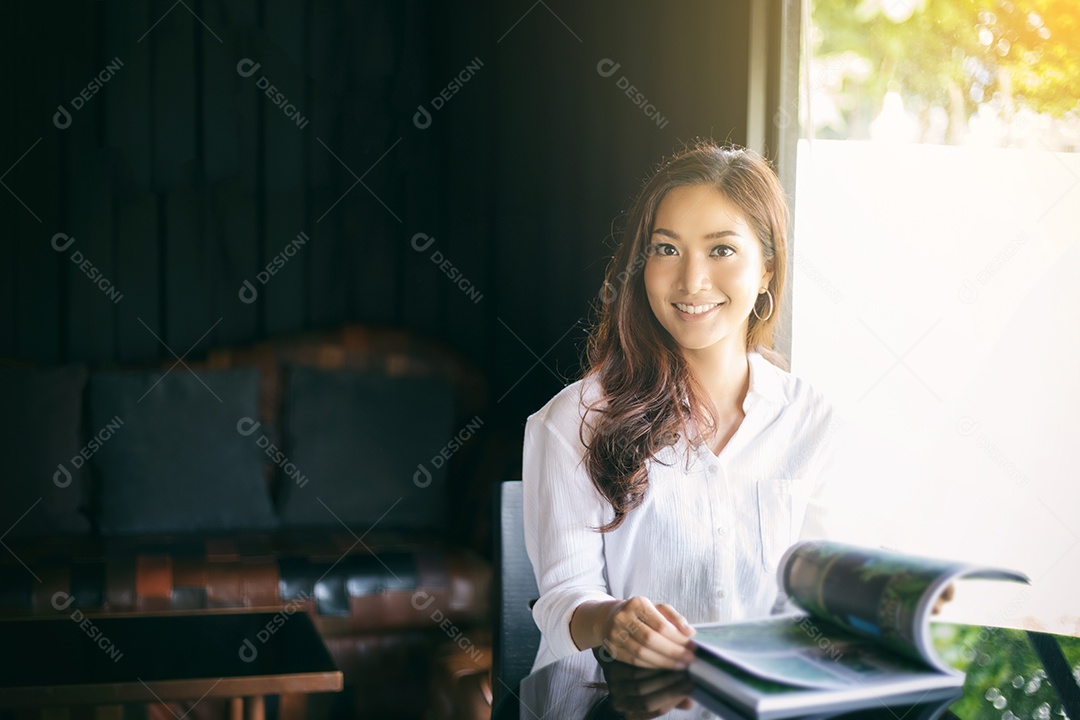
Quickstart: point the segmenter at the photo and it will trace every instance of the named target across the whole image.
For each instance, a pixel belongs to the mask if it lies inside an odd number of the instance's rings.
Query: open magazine
[[[929,620],[935,600],[953,580],[962,577],[1030,582],[1022,573],[964,564],[830,542],[812,541],[795,544],[785,554],[778,567],[779,585],[795,610],[786,614],[745,622],[695,625],[695,658],[688,670],[702,684],[763,720],[861,707],[877,703],[921,702],[958,693],[965,677],[936,656],[930,637]]]

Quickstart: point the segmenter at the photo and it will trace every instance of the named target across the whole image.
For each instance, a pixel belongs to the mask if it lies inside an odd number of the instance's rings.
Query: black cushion
[[[441,530],[446,528],[446,464],[459,443],[454,437],[454,387],[439,379],[428,377],[395,377],[358,371],[330,370],[297,366],[287,368],[284,420],[285,453],[296,470],[283,478],[281,518],[284,524],[295,526],[338,526],[340,521],[364,531],[377,523],[379,530]]]
[[[118,419],[123,425],[92,459],[99,486],[97,497],[98,525],[103,533],[118,534],[141,532],[186,532],[273,528],[277,523],[262,472],[262,453],[253,436],[237,429],[242,420],[257,418],[258,372],[253,368],[191,372],[179,366],[163,377],[161,372],[100,372],[91,374],[87,396],[90,426],[99,427]]]
[[[81,512],[85,491],[85,457],[79,453],[85,446],[80,434],[82,398],[88,372],[83,364],[41,370],[0,368],[0,395],[3,399],[0,414],[0,456],[3,460],[0,477],[0,534],[9,537],[54,534],[80,534],[90,530],[88,518]]]

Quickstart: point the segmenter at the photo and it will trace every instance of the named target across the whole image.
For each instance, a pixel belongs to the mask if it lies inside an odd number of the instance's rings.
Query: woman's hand
[[[935,601],[931,613],[933,615],[939,614],[944,605],[953,599],[955,592],[955,588],[953,583],[950,583]]]
[[[646,597],[636,596],[629,599],[616,603],[599,624],[600,646],[598,653],[606,661],[614,660],[639,667],[678,670],[685,669],[693,659],[691,636],[695,633],[686,620],[670,605],[663,603],[655,605]]]
[[[610,696],[610,706],[628,720],[643,720],[659,717],[674,709],[689,710],[693,705],[690,695],[693,689],[693,683],[687,673],[637,667],[604,658],[605,653],[602,648],[595,648],[594,653],[603,672]]]

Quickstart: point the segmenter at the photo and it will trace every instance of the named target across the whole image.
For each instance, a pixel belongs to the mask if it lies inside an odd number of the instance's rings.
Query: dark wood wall
[[[0,114],[0,221],[0,356],[38,364],[82,360],[96,366],[203,354],[209,347],[247,342],[269,335],[356,321],[407,326],[453,344],[487,372],[497,413],[520,422],[576,374],[585,330],[612,245],[611,228],[654,163],[694,136],[746,142],[749,0],[657,2],[485,1],[456,2],[228,0],[10,3],[2,7],[4,112]],[[264,285],[256,275],[303,231],[308,239]],[[301,127],[257,87],[265,76],[304,117]],[[123,296],[115,303],[71,259],[76,251]],[[110,64],[119,68],[77,111],[71,103]],[[619,86],[632,82],[663,121],[648,117]],[[431,101],[456,78],[470,75],[439,109]],[[61,103],[70,111],[71,125],[60,129],[53,120]],[[238,297],[245,279],[259,291],[251,304]],[[421,103],[430,111],[430,124],[421,129],[413,120]],[[249,78],[236,69],[244,58],[260,64]],[[620,66],[607,78],[597,68],[605,58]]]

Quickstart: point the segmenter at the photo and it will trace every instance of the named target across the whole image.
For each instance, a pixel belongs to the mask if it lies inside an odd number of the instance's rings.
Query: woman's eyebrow
[[[730,236],[741,237],[735,230],[723,230],[710,233],[704,236],[705,239],[716,239]],[[652,234],[659,234],[677,240],[681,239],[678,234],[670,230],[663,228],[657,228],[652,231]]]

